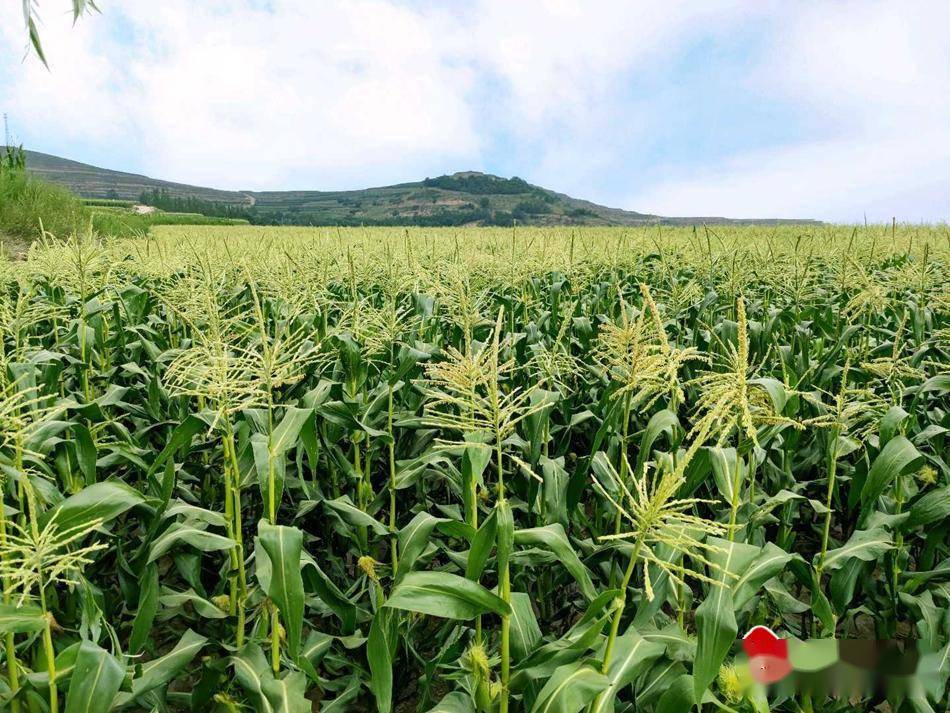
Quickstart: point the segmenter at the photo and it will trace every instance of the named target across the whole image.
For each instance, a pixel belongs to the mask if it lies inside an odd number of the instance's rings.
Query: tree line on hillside
[[[483,174],[468,174],[464,175],[445,175],[434,178],[426,178],[423,182],[424,186],[446,190],[470,193],[480,195],[497,195],[502,194],[509,195],[533,192],[537,190],[521,178],[513,177],[509,179]]]
[[[164,211],[180,213],[197,213],[205,216],[227,218],[244,219],[253,222],[250,215],[255,211],[249,206],[223,202],[210,201],[193,196],[186,196],[171,194],[166,188],[143,191],[140,196],[140,202]]]
[[[555,213],[552,204],[556,199],[546,192],[530,186],[520,179],[501,179],[485,176],[459,177],[444,176],[437,179],[425,179],[429,182],[445,179],[456,182],[447,185],[466,185],[465,191],[478,194],[488,181],[503,190],[493,190],[493,194],[512,195],[513,191],[503,187],[519,183],[527,188],[528,195],[510,210],[494,209],[488,196],[483,194],[478,202],[447,208],[443,207],[426,214],[408,214],[396,209],[387,217],[370,217],[352,209],[347,213],[337,212],[331,209],[315,210],[302,207],[298,208],[271,209],[206,200],[198,197],[172,194],[166,189],[151,189],[140,194],[140,202],[168,212],[200,214],[211,217],[242,219],[256,225],[384,226],[405,226],[438,227],[472,224],[507,227],[517,223],[532,223],[541,216]],[[591,210],[577,209],[566,213],[567,218],[578,220],[597,216]],[[443,187],[434,184],[430,187]]]

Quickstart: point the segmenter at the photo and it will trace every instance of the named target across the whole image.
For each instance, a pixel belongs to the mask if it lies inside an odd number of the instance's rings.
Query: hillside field
[[[154,225],[146,238],[48,237],[33,244],[25,261],[0,262],[0,457],[3,506],[0,510],[0,708],[18,713],[53,711],[354,711],[460,713],[883,711],[869,694],[836,700],[752,681],[737,638],[762,623],[791,641],[829,637],[917,640],[923,675],[891,698],[891,713],[947,711],[950,668],[950,276],[947,226],[762,225],[697,227],[375,228]],[[832,641],[824,662],[856,673]]]

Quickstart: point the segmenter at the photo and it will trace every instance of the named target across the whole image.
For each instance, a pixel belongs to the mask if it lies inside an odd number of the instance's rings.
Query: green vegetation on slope
[[[90,229],[103,236],[121,236],[144,235],[155,225],[234,225],[247,224],[246,220],[237,218],[209,217],[196,212],[189,213],[158,211],[140,214],[133,210],[134,203],[128,200],[104,198],[80,200],[67,188],[40,179],[26,170],[25,152],[15,147],[4,147],[0,156],[0,240],[8,251],[17,254],[24,252],[28,245],[45,233],[62,238]]]
[[[40,236],[42,229],[62,237],[80,230],[89,222],[89,212],[81,201],[66,189],[32,177],[25,171],[25,155],[21,149],[14,147],[4,147],[0,156],[0,238],[20,246]]]

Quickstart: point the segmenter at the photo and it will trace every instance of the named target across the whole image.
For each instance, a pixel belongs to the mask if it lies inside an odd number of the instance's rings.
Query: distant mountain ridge
[[[244,216],[254,223],[300,225],[510,225],[514,222],[521,225],[615,225],[751,223],[813,223],[818,221],[786,219],[738,220],[719,217],[667,217],[607,207],[530,184],[519,178],[508,179],[475,171],[467,171],[420,181],[359,190],[337,191],[294,190],[284,191],[229,191],[156,179],[142,175],[102,168],[39,152],[26,151],[27,169],[39,178],[65,186],[83,198],[102,199],[144,200],[174,210],[177,204],[190,211]]]

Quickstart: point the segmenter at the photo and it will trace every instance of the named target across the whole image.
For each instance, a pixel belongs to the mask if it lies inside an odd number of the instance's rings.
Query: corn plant
[[[148,238],[99,240],[94,234],[43,237],[24,260],[0,268],[0,633],[3,637],[0,708],[16,711],[431,711],[438,713],[665,711],[880,711],[874,698],[836,700],[764,689],[752,682],[735,639],[760,623],[791,637],[918,639],[921,687],[888,703],[895,713],[942,710],[948,707],[950,475],[946,458],[950,411],[950,245],[941,226],[814,226],[369,230],[157,227]]]

